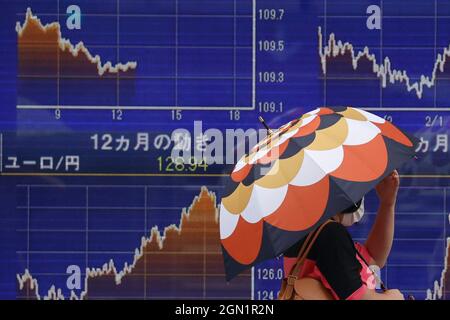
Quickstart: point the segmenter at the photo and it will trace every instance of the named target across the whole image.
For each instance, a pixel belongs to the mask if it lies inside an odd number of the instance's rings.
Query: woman
[[[308,277],[318,280],[330,291],[334,299],[359,300],[404,300],[403,294],[397,289],[388,290],[382,293],[377,293],[373,287],[373,275],[364,260],[370,265],[376,265],[382,268],[385,264],[391,250],[394,232],[394,213],[399,183],[398,171],[394,171],[379,183],[375,188],[380,202],[378,212],[374,224],[364,245],[358,243],[354,243],[345,226],[349,226],[358,221],[362,217],[364,209],[363,199],[354,206],[334,216],[334,223],[328,223],[322,230],[307,256],[307,258],[300,271],[299,278]],[[286,276],[291,271],[304,240],[303,239],[285,252],[284,257],[284,269]],[[360,253],[356,253],[355,249]]]

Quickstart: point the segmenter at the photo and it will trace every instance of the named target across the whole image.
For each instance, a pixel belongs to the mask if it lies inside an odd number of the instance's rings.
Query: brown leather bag
[[[306,258],[318,236],[325,226],[332,221],[328,220],[317,229],[309,234],[303,244],[300,250],[295,264],[287,278],[283,279],[280,291],[278,297],[279,300],[333,300],[333,297],[328,289],[324,287],[322,283],[315,279],[306,277],[298,279],[298,276],[300,269],[303,265]]]

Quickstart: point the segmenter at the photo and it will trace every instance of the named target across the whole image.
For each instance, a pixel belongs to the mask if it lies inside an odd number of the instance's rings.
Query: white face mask
[[[348,227],[354,224],[355,223],[359,222],[362,218],[364,214],[364,197],[361,202],[361,204],[357,211],[356,211],[352,213],[342,214],[341,224],[347,227]]]

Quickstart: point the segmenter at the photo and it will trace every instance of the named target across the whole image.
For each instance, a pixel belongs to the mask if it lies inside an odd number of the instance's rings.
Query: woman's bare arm
[[[374,260],[373,262],[381,268],[385,265],[391,249],[394,235],[395,207],[399,183],[399,176],[397,171],[394,171],[379,183],[376,187],[376,191],[378,195],[380,203],[377,215],[373,226],[366,241],[365,245]]]

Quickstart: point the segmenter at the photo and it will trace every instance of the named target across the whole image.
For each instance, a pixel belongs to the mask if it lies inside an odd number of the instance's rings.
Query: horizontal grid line
[[[90,297],[88,294],[87,300],[117,300],[119,299],[124,300],[128,299],[137,300],[141,299],[142,300],[165,300],[169,299],[172,300],[177,299],[192,300],[204,300],[205,298],[203,295],[199,296],[153,296],[155,297],[149,296],[115,296],[114,297],[108,296],[98,296]],[[216,296],[212,297],[208,297],[208,299],[227,300],[237,300],[235,299],[243,300],[247,300],[251,297],[247,296]],[[16,299],[20,300],[27,299],[33,299],[36,297],[32,295],[24,296],[16,296]]]
[[[87,206],[28,206],[17,206],[16,209],[45,209],[64,210],[85,210]],[[113,207],[107,206],[109,207],[97,206],[89,206],[89,210],[93,210],[97,209],[102,210],[144,210],[147,208],[143,207],[122,207],[124,206]]]
[[[17,232],[33,232],[38,233],[42,232],[51,233],[67,232],[68,233],[104,233],[108,232],[123,233],[148,233],[150,230],[122,230],[110,229],[112,230],[104,229],[106,230],[98,229],[83,230],[77,229],[29,229],[31,230],[25,229],[16,229]],[[394,238],[393,241],[445,241],[448,237],[440,237],[438,238]],[[358,241],[366,240],[366,238],[353,238]]]
[[[53,276],[51,275],[60,276],[67,276],[67,273],[55,272],[33,272],[33,276],[41,275],[44,276]],[[127,274],[127,276],[132,275],[138,275],[142,276],[148,274],[146,275],[151,275],[151,274],[155,275],[158,273],[153,273],[133,273]],[[211,275],[216,276],[214,275],[223,276],[226,274],[224,273],[210,273],[206,275]],[[81,274],[79,275],[86,276],[86,274],[84,271],[79,273]],[[247,274],[243,273],[244,274],[240,274],[237,276],[247,276]],[[95,268],[90,268],[93,269],[97,269]]]
[[[434,263],[428,264],[403,264],[399,263],[391,264],[389,263],[384,266],[387,267],[385,266],[392,267],[438,267],[442,268],[443,266],[443,264],[432,264]]]
[[[88,206],[89,210],[146,210],[144,209],[151,210],[180,210],[186,207],[185,206],[173,207],[146,207],[148,208],[142,207],[102,207]],[[30,206],[29,208],[26,206],[19,206],[15,209],[25,210],[29,209],[40,210],[86,210],[86,206],[78,206],[74,207],[64,206]],[[442,215],[442,212],[434,211],[419,211],[415,212],[411,211],[396,211],[396,215],[419,215],[417,214],[426,215]],[[378,212],[370,211],[365,211],[365,214],[370,215],[376,215]]]
[[[184,251],[156,251],[152,252],[145,252],[145,255],[200,255],[204,254],[213,255],[222,255],[222,252],[218,251],[190,251],[192,252]],[[46,250],[48,251],[42,250],[39,251],[35,250],[28,251],[24,250],[19,250],[15,252],[18,254],[27,254],[25,253],[34,254],[80,254],[85,255],[86,251],[69,251]],[[135,254],[135,250],[131,251],[89,251],[86,253],[91,254]]]
[[[433,50],[438,49],[436,50],[448,48],[448,45],[442,46],[437,45],[435,49],[435,45],[431,46],[426,45],[420,46],[406,46],[400,47],[388,45],[383,45],[383,47],[379,46],[368,45],[362,46],[357,45],[353,45],[353,48],[356,49],[360,50],[370,46],[370,49],[374,50],[375,49],[381,49],[404,50],[409,50],[413,49],[418,50]],[[374,55],[377,55],[379,53],[373,52]]]
[[[125,110],[190,110],[200,110],[205,111],[218,110],[222,111],[237,110],[244,110],[253,111],[255,107],[251,106],[234,107],[232,106],[185,106],[181,105],[173,106],[116,106],[118,105],[110,106],[96,106],[74,105],[17,105],[17,109],[39,110],[54,109],[63,109],[86,110],[118,110],[116,109]]]
[[[206,276],[217,277],[225,277],[225,273],[207,273],[203,274],[195,273],[166,273],[150,272],[148,273],[129,273],[125,276],[130,277],[140,277],[145,276],[149,277],[164,276],[176,277],[179,276],[200,277]],[[59,276],[67,276],[67,274],[63,273],[33,273],[33,275]],[[248,277],[252,275],[248,274],[241,274],[240,276],[244,277]],[[80,275],[87,275],[84,273],[80,273]],[[93,279],[92,277],[89,278]],[[95,268],[90,268],[93,269]]]
[[[84,43],[86,47],[93,48],[112,48],[117,49],[115,48],[125,49],[129,48],[138,49],[146,48],[151,49],[207,49],[252,49],[252,46],[197,46],[181,45],[177,47],[174,45],[138,45],[140,44],[134,45],[119,45],[113,44],[109,45],[103,44],[96,44]],[[20,45],[26,47],[45,47],[48,43],[48,46],[53,48],[55,46],[54,42],[44,42],[36,43],[32,42],[28,43],[23,41]]]
[[[52,233],[64,232],[73,233],[84,233],[89,232],[103,233],[107,232],[124,233],[146,233],[150,230],[141,229],[143,230],[135,230],[113,229],[87,229],[89,230],[83,229],[28,229],[16,229],[16,232],[33,232],[37,233],[41,232]]]
[[[203,186],[215,188],[225,188],[221,185],[207,185],[203,184],[193,185],[182,185],[181,187],[178,185],[122,185],[118,184],[110,185],[95,184],[91,185],[83,185],[78,184],[62,185],[34,184],[16,184],[17,187],[25,187],[41,188],[39,187],[46,188],[84,188],[87,186],[90,188],[133,188],[139,189],[146,188],[154,188],[158,189],[163,188],[170,188],[193,189],[200,188]]]
[[[50,109],[52,110],[56,109],[79,110],[115,110],[119,109],[124,110],[188,110],[215,111],[227,111],[232,110],[251,111],[255,110],[253,106],[243,106],[239,107],[225,106],[185,106],[181,105],[175,106],[144,106],[146,105],[138,106],[100,106],[96,105],[92,106],[86,105],[17,105],[16,108],[20,110],[46,110]],[[418,111],[435,112],[444,112],[450,111],[450,106],[442,106],[436,107],[432,106],[428,107],[396,107],[385,106],[381,107],[362,107],[361,109],[368,111],[391,111],[414,112]],[[330,107],[334,107],[336,105],[330,105]]]
[[[146,210],[144,209],[151,210],[179,210],[185,207],[182,206],[176,207],[146,207],[148,208],[142,207],[103,207],[89,206],[89,210]],[[19,206],[15,208],[20,210],[27,209],[31,209],[54,210],[85,210],[87,206],[76,206],[72,207],[66,206],[30,206],[29,208],[25,206]]]
[[[192,189],[195,189],[204,186],[208,188],[226,188],[222,185],[207,185],[203,184],[193,185],[181,185],[183,186],[175,185],[122,185],[118,184],[110,185],[94,184],[90,185],[88,184],[80,185],[82,184],[59,185],[37,184],[17,184],[16,186],[20,188],[25,188],[29,187],[38,188],[58,188],[62,189],[67,188],[85,188],[87,185],[90,188],[134,188],[139,189],[147,187],[148,188],[157,188],[155,189],[164,188]],[[400,189],[431,189],[429,190],[438,189],[449,189],[450,191],[450,186],[400,186]]]
[[[183,80],[235,80],[252,80],[252,77],[236,77],[232,76],[228,77],[222,76],[223,77],[215,76],[153,76],[126,76],[120,75],[119,78],[122,79],[129,79],[134,80],[145,79],[168,80],[176,80],[174,79]],[[100,76],[96,75],[92,76],[68,75],[60,75],[59,78],[62,79],[97,79],[108,80],[106,79],[116,80],[117,76],[115,75]],[[17,75],[17,78],[24,79],[57,79],[59,75]]]
[[[129,14],[119,13],[121,14],[113,13],[110,14],[106,13],[83,13],[82,16],[105,17],[115,17],[113,18],[122,17],[149,17],[153,18],[157,17],[174,18],[185,18],[183,17],[192,18],[249,18],[253,18],[253,15],[241,14],[190,14],[133,14]],[[33,15],[38,16],[47,16],[54,17],[58,16],[63,17],[67,17],[67,14],[47,13],[33,12]],[[16,15],[21,17],[26,15],[23,12],[21,13],[16,13]]]
[[[446,19],[450,18],[450,15],[437,15],[439,16],[431,15],[420,15],[422,16],[414,15],[404,15],[400,16],[396,15],[382,15],[383,20],[384,19],[428,19],[433,20],[442,18]],[[325,15],[319,15],[318,17],[322,19],[335,18],[362,18],[367,19],[367,16],[361,15],[329,15],[323,16]]]
[[[327,75],[326,77],[320,76],[317,78],[320,80],[368,80],[375,81],[379,82],[380,80],[374,73],[373,77],[371,76],[366,77],[362,76],[347,76],[349,77],[343,76],[329,76]],[[450,77],[445,77],[437,76],[438,81],[439,80],[450,80]],[[409,77],[410,80],[419,80],[422,78],[418,77]],[[397,83],[397,85],[405,85],[402,83]],[[391,86],[394,84],[390,84]]]

